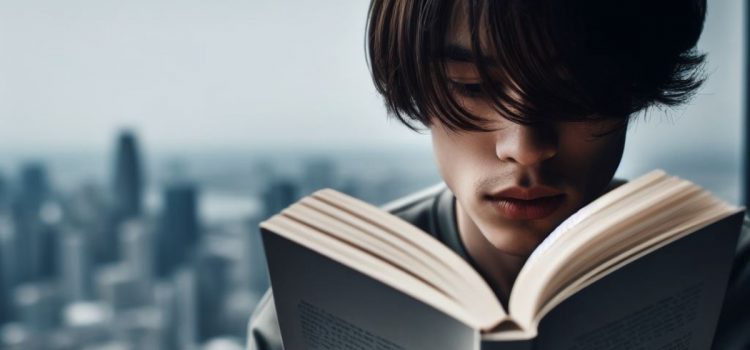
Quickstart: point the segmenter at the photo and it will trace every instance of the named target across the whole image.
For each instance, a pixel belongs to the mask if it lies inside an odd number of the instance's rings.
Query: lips
[[[491,194],[485,195],[484,200],[490,204],[500,215],[512,220],[536,220],[544,218],[555,212],[561,205],[564,201],[565,197],[564,193],[549,187],[538,186],[529,188],[515,187],[510,188]]]

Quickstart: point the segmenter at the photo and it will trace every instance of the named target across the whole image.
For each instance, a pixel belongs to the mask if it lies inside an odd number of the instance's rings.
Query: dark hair
[[[504,117],[515,122],[527,124],[546,120],[565,121],[620,117],[625,123],[634,113],[652,106],[676,106],[689,100],[703,81],[702,67],[705,57],[695,47],[703,27],[706,0],[635,0],[613,1],[589,0],[430,0],[372,0],[368,16],[367,48],[373,80],[390,113],[412,129],[431,124],[430,118],[435,117],[453,130],[485,131],[486,120],[468,112],[454,99],[445,70],[446,56],[446,38],[454,11],[466,10],[472,40],[471,57],[480,75],[482,93]],[[480,44],[480,29],[484,33]]]

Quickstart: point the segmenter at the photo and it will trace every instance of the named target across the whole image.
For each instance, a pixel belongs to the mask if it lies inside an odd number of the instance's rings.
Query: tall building
[[[60,284],[62,288],[62,294],[67,302],[73,302],[86,300],[92,297],[92,265],[90,255],[90,247],[83,233],[73,230],[68,230],[63,232],[60,246]]]
[[[49,222],[43,221],[31,229],[32,236],[31,262],[32,276],[33,279],[54,279],[58,277],[60,273],[59,258],[60,251],[61,229],[59,223],[55,222]]]
[[[120,248],[121,250],[120,255],[122,263],[126,265],[129,269],[133,271],[135,279],[142,284],[144,289],[150,290],[154,282],[153,274],[154,268],[153,242],[149,228],[145,221],[141,219],[131,219],[121,224],[119,232]]]
[[[32,215],[38,215],[40,209],[45,200],[49,198],[50,192],[50,188],[45,167],[40,163],[29,163],[22,166],[20,177],[20,200],[25,209],[30,211]]]
[[[232,284],[231,275],[231,269],[238,264],[239,256],[232,253],[237,247],[236,240],[218,239],[202,246],[196,257],[195,268],[197,307],[197,312],[201,316],[198,321],[198,335],[200,340],[204,341],[212,337],[221,335],[223,329],[220,317],[223,310],[223,303]]]
[[[199,239],[200,231],[197,208],[197,188],[190,182],[177,182],[167,186],[163,198],[163,205],[160,228],[156,238],[157,249],[156,258],[157,272],[159,276],[166,276],[170,274],[191,256]]]
[[[177,349],[178,339],[178,332],[180,327],[180,323],[184,321],[181,317],[182,310],[179,309],[178,294],[176,283],[171,280],[161,280],[154,285],[154,306],[160,310],[164,324],[168,326],[164,330],[164,341],[165,349]]]
[[[85,239],[91,262],[95,266],[112,263],[119,260],[118,227],[121,220],[117,219],[115,213],[107,204],[108,193],[106,189],[94,183],[87,183],[79,189],[75,190],[65,203],[66,225],[74,227],[82,232],[86,237]]]
[[[7,206],[7,205],[9,199],[9,195],[10,189],[7,180],[2,172],[0,172],[0,211],[4,211]]]
[[[42,222],[42,207],[51,197],[51,189],[49,184],[45,167],[39,163],[29,163],[22,166],[20,173],[20,184],[12,202],[12,213],[15,230],[15,239],[18,268],[17,275],[20,282],[31,282],[43,274],[48,275],[48,264],[42,263],[45,256],[42,251],[54,245],[49,242],[51,237]]]
[[[136,136],[131,132],[127,131],[123,131],[119,136],[117,141],[113,190],[115,210],[118,216],[123,219],[129,218],[137,216],[141,213],[142,206],[143,177]]]
[[[10,218],[0,215],[0,325],[13,319],[13,310],[11,302],[12,292],[17,283],[18,266],[16,255],[15,233]]]
[[[99,268],[94,275],[94,283],[98,298],[112,309],[116,313],[122,312],[147,305],[151,302],[152,296],[149,290],[144,289],[142,284],[136,279],[135,274],[129,267],[123,263],[107,265]]]
[[[175,330],[177,349],[195,349],[198,342],[198,325],[197,320],[198,318],[196,290],[196,281],[195,272],[190,269],[180,269],[175,272],[174,277],[176,309],[176,319]]]

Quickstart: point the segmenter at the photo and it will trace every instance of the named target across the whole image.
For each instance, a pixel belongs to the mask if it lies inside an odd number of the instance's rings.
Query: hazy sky
[[[364,56],[364,27],[368,1],[340,0],[309,1],[233,0],[14,0],[0,0],[0,150],[110,149],[114,131],[121,126],[131,126],[138,130],[145,145],[152,150],[189,149],[245,149],[264,144],[287,144],[306,147],[351,145],[374,146],[390,144],[428,148],[429,136],[413,134],[392,121],[387,123],[383,106],[371,84]],[[643,158],[710,150],[738,155],[741,109],[741,0],[709,0],[709,14],[700,48],[708,52],[711,77],[692,106],[673,113],[674,124],[653,113],[650,122],[636,124],[631,133],[625,160],[634,165]]]
[[[0,2],[0,148],[109,147],[114,130],[119,126],[134,126],[152,148],[211,147],[227,148],[286,142],[302,145],[399,142],[414,143],[414,136],[391,123],[386,123],[382,106],[371,85],[364,56],[364,30],[367,2],[349,0],[321,1],[193,0],[154,1],[75,0],[69,1],[20,0]]]

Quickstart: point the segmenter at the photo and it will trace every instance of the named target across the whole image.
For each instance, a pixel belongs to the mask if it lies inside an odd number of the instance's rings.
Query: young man
[[[413,129],[427,127],[432,135],[433,149],[444,184],[387,205],[386,209],[432,234],[471,263],[483,275],[501,301],[506,304],[513,282],[528,256],[555,227],[580,208],[622,182],[612,179],[622,156],[628,122],[633,114],[653,106],[675,106],[686,102],[703,81],[699,71],[705,58],[694,49],[703,27],[706,0],[641,0],[619,1],[583,0],[566,1],[554,0],[372,0],[367,39],[373,79],[391,114]],[[750,267],[748,263],[750,230],[744,230],[716,339],[716,349],[750,347]],[[248,349],[281,349],[281,345],[271,292],[267,292],[249,323]]]

